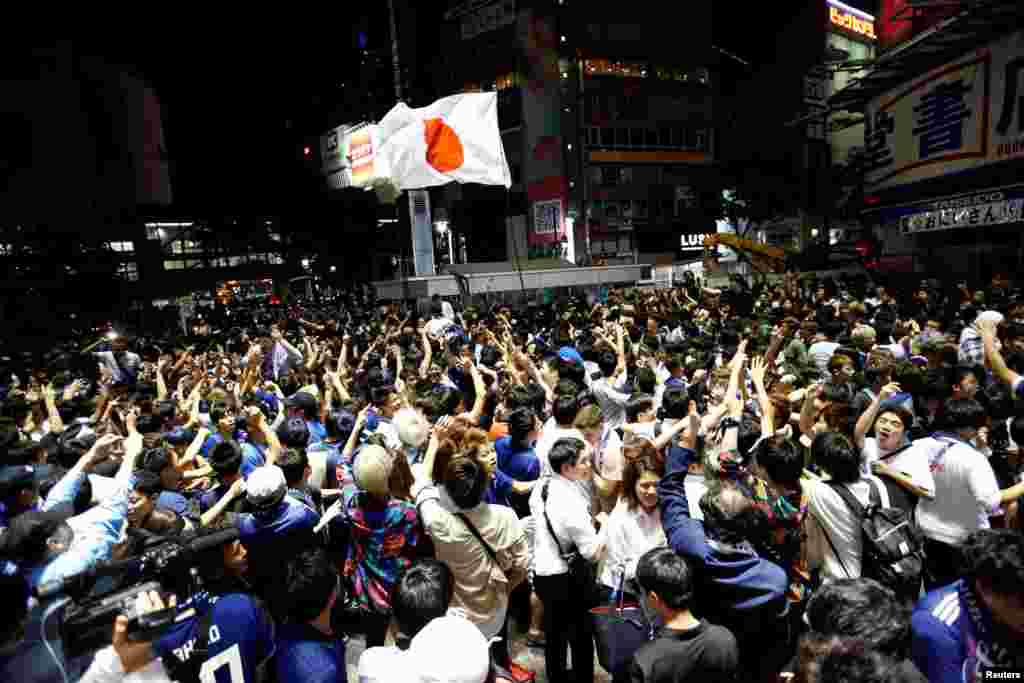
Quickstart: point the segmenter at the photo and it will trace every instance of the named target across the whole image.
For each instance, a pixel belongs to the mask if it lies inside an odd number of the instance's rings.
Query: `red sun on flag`
[[[449,173],[458,169],[463,165],[465,158],[464,148],[458,134],[440,118],[432,118],[424,120],[424,133],[426,145],[426,159],[429,165],[441,173]]]

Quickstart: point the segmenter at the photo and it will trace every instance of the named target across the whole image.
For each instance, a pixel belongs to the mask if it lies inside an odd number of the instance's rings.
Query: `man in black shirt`
[[[633,655],[627,680],[634,683],[698,681],[705,683],[735,680],[739,664],[739,653],[736,639],[729,630],[694,617],[690,608],[694,587],[693,573],[686,560],[669,548],[655,548],[642,556],[637,566],[636,577],[649,607],[658,613],[664,624],[657,632],[655,640],[645,645]]]

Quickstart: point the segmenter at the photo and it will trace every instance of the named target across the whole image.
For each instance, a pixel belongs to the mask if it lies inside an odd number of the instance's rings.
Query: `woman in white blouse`
[[[645,442],[650,446],[641,452],[640,456],[627,462],[622,475],[622,496],[609,518],[606,529],[607,539],[607,554],[600,580],[605,598],[610,598],[622,580],[628,582],[634,578],[638,560],[644,553],[653,548],[666,545],[667,541],[662,527],[660,511],[658,506],[657,485],[664,473],[664,466],[650,442]]]
[[[547,456],[554,474],[533,488],[530,503],[531,513],[535,522],[534,547],[534,587],[544,606],[545,655],[547,680],[592,683],[594,676],[593,627],[589,612],[591,606],[588,602],[593,587],[579,585],[570,575],[566,555],[578,553],[589,562],[596,562],[603,554],[605,542],[605,527],[599,532],[595,531],[594,521],[604,525],[607,521],[606,513],[592,516],[589,502],[577,483],[592,478],[591,460],[593,448],[580,438],[562,438],[555,442]],[[567,675],[567,655],[570,644],[572,648],[572,678]]]

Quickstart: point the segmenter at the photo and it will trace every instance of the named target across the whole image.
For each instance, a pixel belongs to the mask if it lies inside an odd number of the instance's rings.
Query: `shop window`
[[[611,128],[601,128],[601,146],[604,147],[609,148],[614,146],[615,129]]]
[[[624,148],[629,146],[629,131],[625,128],[615,128],[615,137],[616,147]]]
[[[659,139],[659,146],[663,148],[667,148],[671,147],[671,129],[667,126],[661,126],[658,131]]]
[[[630,131],[630,138],[631,146],[635,148],[640,148],[644,146],[644,131],[640,128],[632,128]]]
[[[650,148],[654,148],[658,147],[658,134],[657,130],[653,129],[647,129],[644,131],[645,137],[645,147]]]

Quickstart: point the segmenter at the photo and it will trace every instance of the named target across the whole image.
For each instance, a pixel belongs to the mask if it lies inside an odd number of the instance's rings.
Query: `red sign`
[[[876,22],[876,29],[881,50],[885,51],[895,47],[954,15],[960,10],[957,4],[950,4],[927,8],[912,8],[909,0],[881,0],[880,12]]]
[[[887,50],[909,39],[913,33],[913,26],[910,19],[912,11],[908,6],[909,0],[881,0],[880,13],[876,21],[877,36],[881,50]]]

